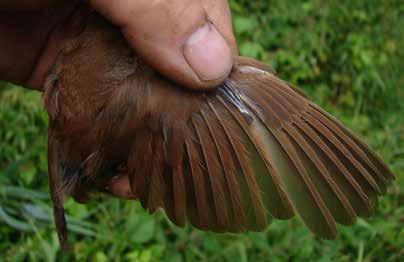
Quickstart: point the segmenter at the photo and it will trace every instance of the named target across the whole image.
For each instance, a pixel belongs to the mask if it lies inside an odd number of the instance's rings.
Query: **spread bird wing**
[[[372,214],[378,195],[384,192],[387,184],[394,176],[378,156],[340,123],[293,88],[260,65],[255,65],[253,60],[240,60],[230,77],[217,91],[199,97],[196,110],[182,121],[164,121],[166,112],[160,117],[162,124],[160,129],[152,131],[147,127],[136,134],[127,163],[132,189],[149,212],[163,208],[171,221],[182,227],[187,221],[201,229],[219,232],[240,232],[248,230],[263,230],[271,218],[288,219],[297,214],[312,232],[323,238],[334,238],[336,234],[336,223],[347,225],[354,223],[357,216],[366,217]],[[174,97],[167,103],[181,103]]]
[[[170,219],[179,226],[189,223],[201,229],[219,232],[239,232],[264,229],[271,218],[288,219],[296,215],[317,235],[324,238],[335,238],[337,223],[348,225],[354,223],[356,216],[365,217],[372,214],[378,195],[384,192],[388,183],[394,176],[378,156],[340,123],[306,98],[298,90],[279,79],[266,65],[249,58],[236,58],[234,70],[224,84],[212,91],[192,92],[169,82],[142,62],[127,44],[120,31],[95,14],[86,20],[86,27],[80,35],[68,39],[47,79],[44,89],[44,102],[50,118],[49,141],[49,176],[56,223],[61,244],[66,250],[67,234],[63,206],[64,197],[70,195],[83,202],[94,191],[103,191],[117,166],[126,165],[132,192],[150,213],[162,207]]]

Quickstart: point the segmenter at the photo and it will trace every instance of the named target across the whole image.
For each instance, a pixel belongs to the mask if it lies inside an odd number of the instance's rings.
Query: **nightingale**
[[[281,79],[264,64],[251,58],[235,57],[233,70],[227,80],[215,89],[206,91],[192,91],[167,80],[142,61],[128,45],[119,30],[92,11],[76,13],[81,28],[79,33],[65,39],[53,67],[49,72],[43,88],[44,105],[49,115],[48,162],[50,191],[54,207],[54,217],[62,250],[67,250],[67,230],[63,206],[64,198],[71,196],[79,202],[86,202],[97,192],[104,192],[108,180],[123,171],[129,178],[131,191],[150,214],[162,208],[172,222],[181,227],[188,223],[202,230],[233,233],[264,230],[271,219],[288,219],[297,215],[314,234],[325,239],[336,238],[336,224],[352,225],[357,217],[367,217],[372,214],[379,195],[385,192],[388,184],[395,176],[373,151],[339,122],[303,95],[300,91]]]

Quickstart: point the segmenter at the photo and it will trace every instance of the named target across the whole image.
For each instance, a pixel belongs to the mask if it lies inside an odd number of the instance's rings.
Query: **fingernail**
[[[231,51],[227,43],[223,37],[215,28],[211,23],[207,22],[196,30],[187,40],[184,47],[184,56],[190,66],[202,82],[203,81],[209,81],[221,78],[225,78],[230,72],[232,67],[232,60]]]

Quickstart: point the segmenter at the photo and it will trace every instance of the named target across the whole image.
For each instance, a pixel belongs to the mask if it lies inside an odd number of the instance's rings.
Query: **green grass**
[[[191,228],[181,229],[170,224],[162,213],[152,216],[145,213],[137,202],[128,202],[112,199],[99,199],[88,205],[80,205],[69,199],[65,205],[69,216],[71,252],[62,258],[52,220],[47,188],[46,147],[47,117],[42,109],[39,95],[4,83],[0,85],[0,246],[1,260],[26,261],[84,260],[89,261],[280,261],[288,260],[349,261],[404,261],[404,103],[403,54],[404,6],[402,1],[359,1],[322,1],[318,0],[302,1],[255,1],[239,0],[230,2],[234,15],[235,29],[242,54],[256,57],[268,63],[285,79],[302,88],[307,94],[366,140],[384,158],[398,178],[380,202],[375,216],[365,220],[359,219],[354,227],[339,227],[340,234],[334,242],[316,239],[297,219],[285,222],[273,221],[265,232],[236,235],[221,235],[203,232]]]

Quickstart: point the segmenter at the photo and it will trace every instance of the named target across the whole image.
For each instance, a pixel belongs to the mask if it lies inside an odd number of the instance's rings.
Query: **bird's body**
[[[45,105],[50,117],[49,142],[49,171],[56,218],[62,241],[65,242],[62,197],[70,195],[83,202],[92,191],[102,191],[105,184],[119,166],[125,166],[130,179],[131,189],[146,209],[152,212],[161,207],[175,224],[182,226],[188,221],[198,228],[220,232],[239,232],[264,229],[271,218],[287,219],[297,214],[316,235],[325,238],[333,238],[336,234],[336,223],[347,225],[353,224],[357,216],[367,217],[371,214],[378,195],[386,190],[386,185],[394,176],[371,150],[333,118],[266,69],[260,62],[246,58],[236,58],[236,63],[229,79],[215,90],[206,92],[189,91],[165,79],[137,58],[118,30],[95,14],[91,14],[86,21],[85,30],[78,36],[67,40],[49,77],[44,92]]]

